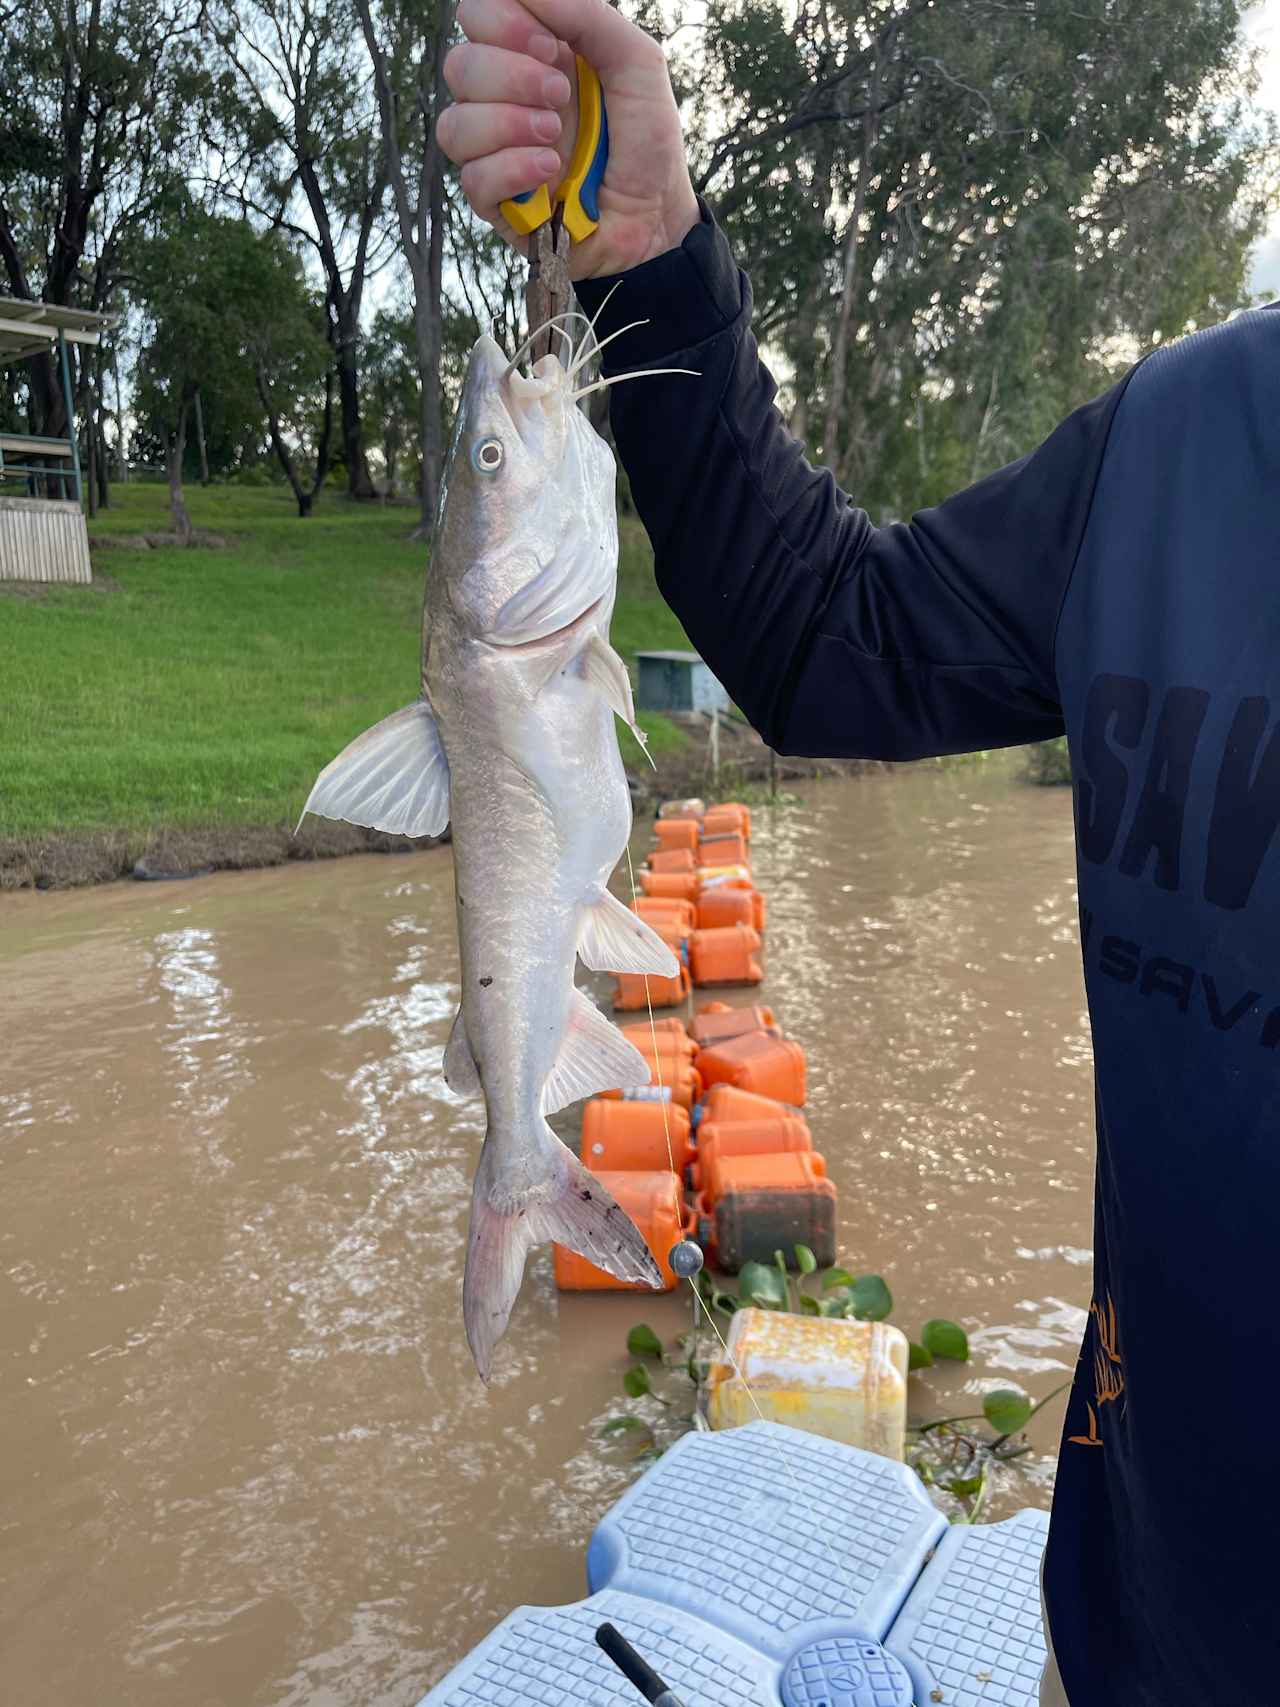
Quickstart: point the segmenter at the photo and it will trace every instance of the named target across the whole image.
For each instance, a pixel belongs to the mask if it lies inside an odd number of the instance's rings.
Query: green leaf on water
[[[626,1432],[642,1432],[649,1435],[651,1431],[646,1423],[638,1417],[628,1415],[612,1418],[603,1425],[600,1431],[601,1435],[606,1437]]]
[[[636,1357],[652,1356],[661,1360],[662,1352],[662,1344],[656,1333],[647,1324],[638,1324],[629,1331],[627,1338],[627,1349],[629,1354]]]
[[[958,1498],[964,1499],[969,1498],[978,1493],[983,1484],[984,1478],[982,1474],[967,1478],[957,1478],[950,1481],[945,1484],[948,1491]]]
[[[760,1262],[752,1261],[743,1265],[739,1277],[739,1301],[768,1309],[787,1309],[787,1298],[785,1280],[776,1268]]]
[[[645,1366],[637,1364],[626,1370],[623,1379],[623,1387],[629,1397],[636,1398],[653,1392],[648,1370]]]
[[[1016,1389],[998,1389],[987,1392],[983,1397],[982,1406],[984,1415],[993,1428],[1002,1436],[1018,1433],[1027,1425],[1031,1412],[1031,1402],[1027,1395]]]
[[[818,1307],[818,1314],[825,1318],[842,1318],[846,1316],[850,1295],[846,1289],[830,1297],[822,1300]]]
[[[824,1291],[837,1287],[847,1287],[852,1286],[854,1279],[853,1275],[841,1267],[834,1267],[825,1271],[822,1280],[822,1287]]]
[[[909,1371],[932,1366],[934,1362],[934,1357],[927,1347],[912,1341],[908,1341],[908,1365]]]
[[[801,1273],[806,1275],[814,1273],[818,1266],[816,1258],[813,1252],[807,1245],[797,1244],[794,1248],[794,1253],[798,1269]]]
[[[879,1321],[886,1319],[892,1310],[892,1295],[883,1278],[877,1275],[864,1275],[856,1278],[852,1287],[848,1313],[858,1320]]]
[[[819,1316],[821,1312],[819,1301],[806,1293],[801,1293],[799,1302],[801,1314],[809,1316]]]
[[[968,1361],[970,1353],[967,1336],[964,1330],[953,1322],[943,1319],[932,1319],[924,1324],[921,1335],[921,1344],[933,1357],[959,1361]]]

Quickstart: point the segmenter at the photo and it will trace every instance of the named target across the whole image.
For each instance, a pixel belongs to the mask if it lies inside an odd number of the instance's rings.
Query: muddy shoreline
[[[434,848],[449,838],[410,839],[310,817],[295,837],[291,825],[216,825],[186,829],[150,828],[57,832],[0,838],[0,892],[23,889],[58,890],[130,879],[145,881],[178,880],[222,870],[247,870],[375,852],[400,854]],[[706,718],[677,719],[690,737],[687,749],[660,757],[658,769],[627,767],[637,816],[651,814],[659,800],[710,792],[722,798],[806,778],[888,768],[855,761],[801,760],[773,756],[752,730],[738,723],[722,726],[719,781],[712,779]]]

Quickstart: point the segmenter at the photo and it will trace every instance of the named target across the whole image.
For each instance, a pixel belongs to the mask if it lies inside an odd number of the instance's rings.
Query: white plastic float
[[[672,1447],[616,1504],[595,1530],[587,1555],[588,1599],[564,1608],[518,1608],[426,1696],[420,1707],[637,1707],[640,1699],[595,1645],[595,1631],[606,1620],[618,1628],[688,1707],[1035,1707],[1045,1657],[1037,1577],[1049,1519],[1028,1509],[996,1525],[948,1527],[912,1470],[867,1451],[773,1423],[757,1422],[722,1432],[689,1435]]]

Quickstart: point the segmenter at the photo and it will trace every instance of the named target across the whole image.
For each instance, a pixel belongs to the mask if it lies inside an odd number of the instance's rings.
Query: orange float
[[[647,863],[649,871],[666,873],[677,872],[687,872],[692,873],[695,869],[695,854],[691,848],[677,848],[668,850],[659,849],[648,856]]]
[[[699,1070],[707,1087],[723,1082],[798,1107],[805,1102],[805,1053],[797,1043],[753,1030],[701,1050],[698,1059]]]
[[[584,1104],[580,1151],[583,1163],[594,1172],[670,1170],[672,1162],[681,1175],[695,1158],[688,1110],[674,1104],[650,1103],[596,1098]]]
[[[735,1036],[754,1031],[764,1031],[781,1038],[782,1032],[771,1007],[759,1005],[732,1007],[725,1003],[715,1002],[702,1005],[688,1026],[687,1033],[699,1048],[711,1046]]]
[[[725,1158],[718,1166],[719,1197],[713,1204],[704,1196],[699,1198],[699,1235],[713,1245],[717,1267],[734,1274],[749,1260],[772,1262],[774,1252],[781,1249],[786,1260],[792,1261],[795,1244],[808,1245],[821,1268],[835,1261],[835,1186],[826,1176],[819,1157],[811,1153]]]
[[[699,839],[699,825],[694,819],[672,818],[656,820],[653,825],[653,831],[660,848],[665,850],[685,848],[696,851]]]
[[[817,1174],[826,1177],[825,1158],[813,1151],[812,1136],[807,1123],[799,1117],[783,1115],[767,1120],[722,1124],[702,1122],[698,1129],[696,1155],[692,1164],[692,1182],[712,1207],[725,1192],[724,1164],[745,1158],[807,1154],[813,1157]]]
[[[695,930],[689,936],[689,958],[690,974],[695,988],[723,984],[754,984],[762,981],[763,973],[753,954],[762,946],[759,933],[750,925],[736,924],[717,928]]]
[[[637,875],[643,896],[651,898],[675,898],[694,903],[700,891],[699,874],[694,870],[675,872],[658,872],[643,870]]]
[[[651,1006],[656,1009],[678,1006],[689,993],[691,986],[687,968],[682,963],[675,977],[667,978],[639,973],[614,974],[615,989],[613,1007],[615,1011],[643,1011]]]
[[[752,888],[729,883],[702,888],[698,893],[696,911],[696,926],[701,929],[712,929],[741,923],[757,930],[763,929],[765,915],[765,898]]]
[[[728,835],[719,835],[711,838],[703,837],[698,844],[697,864],[704,867],[720,867],[733,865],[750,867],[746,842],[742,835],[736,833]],[[655,856],[650,856],[651,865]]]

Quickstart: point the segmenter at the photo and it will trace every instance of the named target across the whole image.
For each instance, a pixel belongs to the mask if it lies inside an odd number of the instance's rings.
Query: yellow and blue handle
[[[519,234],[530,235],[551,219],[555,206],[563,205],[563,225],[572,241],[581,241],[593,233],[599,221],[599,189],[608,161],[609,143],[607,118],[600,81],[594,69],[580,55],[576,57],[578,85],[578,127],[573,151],[561,183],[553,190],[545,185],[502,203],[502,213]]]

